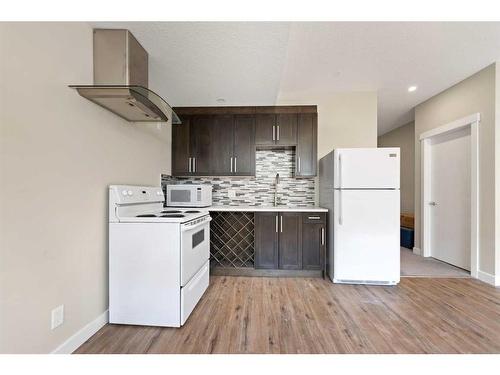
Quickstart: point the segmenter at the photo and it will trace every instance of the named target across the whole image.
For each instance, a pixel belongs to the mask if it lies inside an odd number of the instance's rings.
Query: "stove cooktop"
[[[173,222],[178,222],[182,223],[197,219],[203,216],[208,215],[208,211],[202,210],[189,209],[175,208],[170,209],[162,209],[157,211],[140,213],[140,211],[136,213],[132,216],[127,219],[125,215],[121,217],[121,220],[124,221],[130,220],[136,222],[157,222],[155,221],[167,222],[171,220]]]

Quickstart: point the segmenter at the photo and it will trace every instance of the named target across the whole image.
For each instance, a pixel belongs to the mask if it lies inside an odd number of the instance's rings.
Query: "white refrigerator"
[[[328,241],[327,270],[330,279],[336,283],[387,285],[396,285],[400,279],[400,148],[345,148],[336,149],[321,159],[319,165],[320,205],[329,209],[327,237]]]

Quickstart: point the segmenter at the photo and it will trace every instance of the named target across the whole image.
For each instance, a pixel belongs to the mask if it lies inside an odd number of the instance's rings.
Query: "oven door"
[[[181,224],[181,286],[185,286],[189,281],[205,263],[206,263],[210,256],[210,225],[211,217],[208,215],[200,219],[187,223]]]

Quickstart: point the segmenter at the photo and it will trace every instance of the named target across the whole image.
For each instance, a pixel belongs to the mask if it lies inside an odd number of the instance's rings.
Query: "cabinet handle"
[[[325,240],[324,229],[322,226],[321,231],[321,245],[325,245]]]
[[[299,155],[298,160],[298,171],[300,174],[301,168],[301,160]]]
[[[318,220],[322,217],[318,216],[308,216],[308,219],[313,220]]]
[[[275,141],[275,125],[273,125],[272,132],[272,140]]]
[[[282,234],[283,230],[283,217],[284,216],[280,215],[280,231]]]
[[[278,232],[278,215],[276,215],[275,220],[275,230],[277,234]]]
[[[234,171],[236,174],[237,170],[237,157],[234,157]]]
[[[232,174],[233,170],[233,159],[234,158],[230,157],[230,171]]]
[[[191,167],[191,159],[189,156],[188,161],[188,172],[190,173],[192,172]]]
[[[196,172],[196,158],[194,157],[192,158],[193,162],[193,172]]]
[[[280,138],[280,127],[281,126],[277,125],[277,139],[279,142]]]

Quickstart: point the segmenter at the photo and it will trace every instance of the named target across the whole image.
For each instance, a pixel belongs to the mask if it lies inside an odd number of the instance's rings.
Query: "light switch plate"
[[[52,310],[51,317],[51,328],[52,330],[63,324],[64,320],[64,305],[61,305]]]

